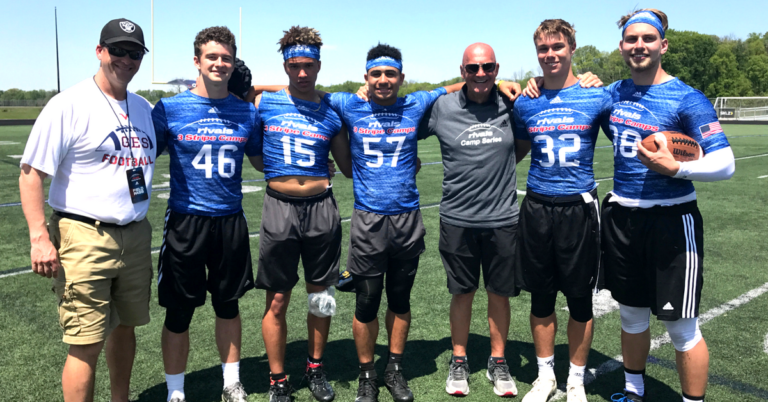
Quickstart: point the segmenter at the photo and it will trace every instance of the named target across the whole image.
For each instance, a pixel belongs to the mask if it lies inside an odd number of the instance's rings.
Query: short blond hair
[[[573,25],[561,19],[548,19],[543,21],[535,31],[533,36],[534,42],[538,38],[546,36],[562,34],[568,43],[572,50],[575,48],[576,42],[575,35],[576,31]]]
[[[628,20],[636,14],[646,11],[651,12],[658,17],[665,32],[668,28],[668,18],[666,14],[660,10],[651,8],[646,9],[642,9],[636,10],[626,15],[621,17],[617,24],[620,29],[624,28],[624,27]]]

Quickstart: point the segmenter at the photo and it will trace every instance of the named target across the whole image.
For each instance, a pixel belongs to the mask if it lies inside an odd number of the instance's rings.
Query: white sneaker
[[[509,368],[505,360],[494,361],[489,358],[487,373],[486,371],[486,376],[494,385],[493,390],[496,395],[504,397],[513,397],[517,395],[518,391],[513,378],[509,372]]]
[[[556,379],[554,377],[550,378],[545,378],[539,377],[532,383],[532,388],[525,396],[521,402],[547,402],[552,395],[554,395],[557,389]]]
[[[587,398],[585,393],[584,384],[567,384],[567,402],[587,402]]]
[[[469,392],[468,382],[469,372],[469,368],[467,362],[456,362],[452,361],[449,368],[449,375],[446,381],[446,392],[449,394],[459,396],[466,396]]]

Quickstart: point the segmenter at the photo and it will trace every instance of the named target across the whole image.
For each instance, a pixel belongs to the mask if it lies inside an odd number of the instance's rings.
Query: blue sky
[[[602,50],[612,50],[618,45],[619,32],[615,24],[619,17],[636,7],[657,7],[669,15],[671,28],[724,36],[731,35],[744,39],[750,32],[765,32],[768,28],[765,22],[766,0],[698,1],[669,0],[644,3],[633,0],[566,1],[560,0],[487,2],[443,0],[333,1],[286,1],[216,2],[192,0],[155,0],[155,81],[166,81],[176,78],[195,78],[197,74],[192,62],[194,37],[199,30],[213,25],[225,25],[239,35],[239,8],[242,7],[242,38],[238,37],[239,55],[252,69],[255,83],[287,84],[276,43],[284,31],[293,25],[317,27],[323,38],[322,69],[317,83],[328,85],[351,80],[362,81],[366,51],[380,41],[400,48],[403,53],[405,75],[408,80],[437,82],[458,76],[463,49],[473,42],[486,42],[495,49],[502,77],[512,77],[514,73],[538,68],[531,34],[541,21],[548,18],[563,18],[575,25],[577,32],[577,45],[593,45]],[[94,74],[98,68],[95,50],[101,29],[108,20],[123,17],[131,19],[142,27],[149,48],[151,17],[150,0],[116,1],[30,0],[4,2],[0,16],[0,35],[5,56],[0,68],[0,89],[56,89],[54,7],[58,7],[59,39],[62,90]],[[131,90],[171,87],[151,84],[151,55],[147,55],[130,86]]]

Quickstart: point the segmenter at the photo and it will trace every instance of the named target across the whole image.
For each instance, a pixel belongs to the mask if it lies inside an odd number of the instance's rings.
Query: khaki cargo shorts
[[[151,226],[146,219],[120,228],[97,226],[61,217],[54,214],[50,219],[48,228],[51,241],[59,252],[61,265],[58,275],[53,281],[53,290],[58,298],[59,323],[63,330],[63,342],[72,345],[87,345],[104,341],[112,330],[119,325],[134,326],[146,325],[150,321],[149,304],[153,271],[151,257]]]

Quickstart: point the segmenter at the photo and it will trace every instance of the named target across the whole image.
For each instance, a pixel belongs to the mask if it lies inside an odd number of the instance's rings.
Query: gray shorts
[[[337,285],[342,235],[338,208],[330,188],[321,194],[308,197],[289,196],[268,188],[264,200],[261,225],[258,267],[255,287],[279,293],[290,291],[298,281],[298,264],[301,257],[306,282],[314,285],[325,286]]]
[[[354,275],[370,277],[385,274],[392,260],[407,260],[417,257],[425,251],[424,237],[426,233],[419,209],[396,215],[383,215],[355,209],[351,219],[350,242],[347,266],[347,270]]]

